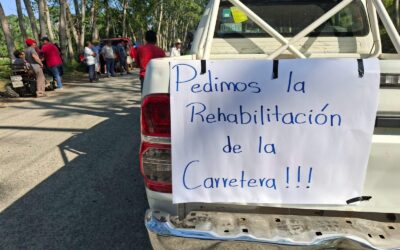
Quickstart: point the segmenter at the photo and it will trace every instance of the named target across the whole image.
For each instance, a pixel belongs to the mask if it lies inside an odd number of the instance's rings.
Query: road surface
[[[137,74],[127,76],[105,79],[98,83],[76,82],[68,82],[62,92],[51,92],[47,98],[30,98],[6,103],[0,106],[0,249],[150,249],[148,237],[144,225],[144,215],[147,205],[143,182],[140,174],[138,156],[140,137],[140,87]]]

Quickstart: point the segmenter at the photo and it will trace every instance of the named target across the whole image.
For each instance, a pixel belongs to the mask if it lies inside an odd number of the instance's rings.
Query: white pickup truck
[[[319,58],[380,58],[381,78],[380,100],[364,191],[365,197],[360,197],[357,205],[341,206],[306,206],[255,204],[182,204],[176,205],[172,204],[170,101],[169,96],[170,58],[152,60],[148,66],[143,88],[141,122],[142,143],[140,153],[141,171],[143,175],[150,209],[146,212],[145,223],[154,249],[285,249],[400,249],[400,37],[380,0],[222,0],[210,0],[194,36],[190,53],[174,60],[263,59]],[[380,26],[384,27],[398,54],[382,54]],[[244,21],[235,22],[229,12],[230,7],[235,7],[247,16]]]

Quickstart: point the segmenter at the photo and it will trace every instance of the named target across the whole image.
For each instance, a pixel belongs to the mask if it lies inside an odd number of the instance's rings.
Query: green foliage
[[[393,5],[394,4],[394,0],[385,0],[381,1],[383,2],[386,8],[388,8],[388,7]]]
[[[10,76],[10,60],[7,58],[0,58],[0,79],[6,79],[8,80]]]
[[[21,33],[18,21],[18,16],[14,15],[9,15],[7,18],[9,23],[10,31],[13,37],[15,45],[16,45],[16,49],[23,49],[25,45],[23,40],[22,33]],[[7,51],[7,47],[5,42],[1,42],[0,45],[0,57],[8,57]],[[32,32],[31,30],[29,18],[26,16],[24,18],[25,27],[29,36],[32,36]],[[5,41],[5,39],[3,33],[0,29],[0,41]]]
[[[162,3],[164,6],[164,21],[168,18],[173,18],[179,21],[192,23],[190,29],[194,29],[199,21],[204,9],[205,5],[208,0],[193,0],[189,1],[185,0],[130,0],[127,12],[128,31],[130,26],[135,36],[141,38],[146,30],[150,28],[156,29],[158,24],[158,13]],[[117,0],[113,1],[109,0],[109,9],[111,18],[110,23],[111,21],[110,37],[118,37],[122,36],[122,7],[124,0]],[[99,1],[101,11],[99,11],[97,17],[100,37],[107,37],[106,30],[106,12],[104,8],[104,1]],[[134,35],[128,32],[129,36],[133,36]]]
[[[388,34],[386,30],[383,26],[381,22],[380,24],[381,28],[380,29],[382,45],[382,49],[383,53],[396,53],[396,50],[392,43]],[[389,14],[393,22],[396,23],[395,21],[396,11],[400,11],[395,9],[395,5],[394,0],[383,0],[383,2],[388,11]],[[398,28],[399,31],[400,29],[400,27],[396,27]]]
[[[71,77],[69,78],[78,77],[83,77],[86,72],[86,65],[82,63],[79,63],[75,61],[72,62],[64,64],[63,69],[64,67],[64,77]]]

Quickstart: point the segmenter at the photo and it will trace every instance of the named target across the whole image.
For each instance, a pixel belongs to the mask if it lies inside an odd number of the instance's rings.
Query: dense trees
[[[9,21],[18,21],[18,26],[11,24],[12,31],[10,33],[11,41],[15,41],[18,47],[22,47],[24,39],[31,37],[38,39],[42,36],[47,36],[52,40],[59,43],[68,60],[72,60],[76,51],[82,51],[86,40],[97,40],[108,37],[129,37],[141,43],[145,31],[150,28],[159,31],[160,45],[167,49],[176,38],[185,39],[187,31],[196,27],[207,0],[81,0],[15,0],[17,8],[18,18],[8,17]],[[28,18],[24,16],[22,10],[26,10]],[[4,36],[0,35],[0,39],[4,41]],[[0,45],[0,55],[6,51],[1,52],[2,49]]]
[[[111,37],[127,36],[141,43],[146,30],[150,28],[158,32],[159,45],[165,49],[169,48],[177,38],[185,41],[188,31],[194,30],[208,0],[22,0],[15,0],[17,8],[18,17],[13,15],[7,17],[9,25],[11,40],[15,43],[17,48],[23,47],[23,41],[28,36],[39,40],[39,33],[46,35],[52,40],[59,43],[67,59],[72,60],[76,52],[82,52],[86,40],[98,40],[102,38]],[[399,0],[383,0],[393,18],[396,25],[400,28]],[[6,55],[6,43],[0,43],[0,55]],[[0,41],[5,41],[5,36],[0,31]],[[23,16],[22,10],[26,10],[27,16]]]

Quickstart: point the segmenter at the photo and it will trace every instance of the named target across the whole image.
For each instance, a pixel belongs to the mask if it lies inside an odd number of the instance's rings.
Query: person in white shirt
[[[89,74],[89,78],[90,82],[96,81],[97,80],[96,67],[95,68],[96,62],[96,53],[94,53],[92,49],[93,47],[92,43],[91,42],[87,42],[84,51],[84,55],[86,63],[88,67]]]
[[[105,60],[107,68],[107,73],[108,77],[112,76],[113,78],[115,75],[115,60],[116,56],[112,44],[110,40],[108,40],[102,49],[101,52],[102,55]]]
[[[181,56],[181,51],[182,43],[180,39],[177,39],[175,43],[175,46],[173,46],[170,53],[170,57],[176,57]]]

